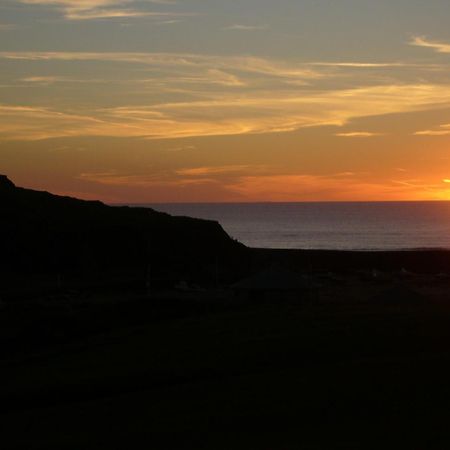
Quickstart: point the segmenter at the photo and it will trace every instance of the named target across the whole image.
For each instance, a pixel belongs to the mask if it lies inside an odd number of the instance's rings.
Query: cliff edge
[[[139,273],[142,278],[150,266],[154,279],[191,279],[207,281],[212,278],[213,268],[219,261],[224,270],[232,270],[239,262],[246,251],[246,247],[229,237],[218,222],[184,217],[175,217],[148,208],[118,207],[108,206],[98,201],[86,201],[18,187],[4,175],[0,175],[0,194],[1,210],[0,231],[2,250],[0,257],[0,270],[13,276],[20,274],[67,273],[82,277],[96,277],[106,273]]]

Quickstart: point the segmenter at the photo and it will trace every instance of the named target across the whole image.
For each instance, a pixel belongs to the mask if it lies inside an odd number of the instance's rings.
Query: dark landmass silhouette
[[[174,283],[181,278],[210,284],[214,282],[218,265],[222,276],[227,277],[230,269],[235,272],[245,257],[246,247],[230,238],[217,222],[185,217],[175,217],[147,208],[116,207],[108,206],[98,201],[85,201],[17,187],[5,176],[0,176],[0,197],[1,211],[0,232],[2,247],[0,270],[9,275],[4,279],[11,281],[26,277],[28,284],[35,277],[45,278],[45,275],[62,279],[95,280],[101,279],[114,281],[113,273],[117,272],[117,278],[143,279],[150,276],[153,283]]]
[[[0,176],[0,240],[0,447],[10,450],[66,449],[81,450],[142,448],[223,450],[228,449],[404,449],[447,448],[450,395],[450,251],[376,252],[297,251],[249,249],[230,238],[217,222],[174,217],[144,208],[117,207],[19,188],[4,176]]]
[[[0,198],[1,208],[0,235],[2,250],[0,257],[0,271],[3,275],[3,285],[11,284],[16,288],[24,281],[23,287],[37,288],[34,281],[41,285],[76,283],[99,283],[108,284],[133,283],[143,285],[149,281],[155,286],[172,286],[181,280],[206,286],[235,282],[275,264],[310,272],[327,271],[365,270],[398,271],[403,269],[416,273],[429,273],[450,272],[450,251],[430,251],[344,252],[336,251],[250,249],[229,237],[218,222],[186,217],[176,217],[148,208],[108,206],[98,201],[86,201],[18,187],[4,175],[0,175]]]

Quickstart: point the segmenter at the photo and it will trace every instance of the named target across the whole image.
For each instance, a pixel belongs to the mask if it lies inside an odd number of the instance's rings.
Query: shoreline
[[[450,274],[450,250],[441,249],[363,251],[339,250],[315,250],[281,249],[249,248],[250,253],[261,263],[280,263],[314,272],[319,271],[334,271],[338,272],[349,271],[362,271],[373,270],[394,272],[403,271],[420,274]]]
[[[243,244],[249,249],[253,250],[276,251],[299,252],[327,252],[350,253],[414,253],[445,252],[450,252],[450,248],[446,248],[444,247],[440,248],[438,247],[434,248],[430,247],[406,248],[384,249],[373,249],[369,248],[365,249],[347,249],[335,248],[337,249],[329,248],[286,248],[264,247],[254,247]]]

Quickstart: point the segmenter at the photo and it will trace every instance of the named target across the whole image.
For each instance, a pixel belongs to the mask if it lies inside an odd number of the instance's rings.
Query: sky
[[[438,0],[194,0],[0,0],[0,172],[8,175],[17,185],[111,203],[301,201],[450,200],[450,1]]]

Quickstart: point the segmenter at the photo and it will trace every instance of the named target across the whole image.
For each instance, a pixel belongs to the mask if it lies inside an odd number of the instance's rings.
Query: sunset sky
[[[450,199],[450,0],[141,0],[0,0],[0,173],[6,174],[18,185],[84,198],[96,198],[109,202],[148,202],[396,200]]]

